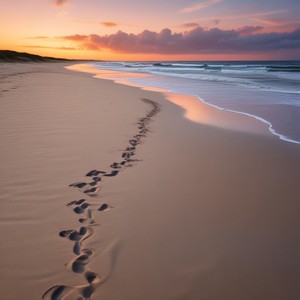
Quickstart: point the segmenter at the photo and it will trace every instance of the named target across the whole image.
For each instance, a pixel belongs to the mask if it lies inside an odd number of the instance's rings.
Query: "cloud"
[[[222,0],[208,0],[203,2],[193,4],[184,8],[181,10],[179,11],[182,13],[190,13],[199,10],[205,9],[207,7],[212,5],[224,1]]]
[[[76,34],[77,35],[65,36],[64,35],[63,39],[68,40],[79,42],[80,41],[84,41],[88,38],[87,37],[86,35],[82,35]]]
[[[37,49],[47,49],[62,50],[79,50],[78,48],[70,47],[52,47],[48,46],[32,45],[22,45],[22,47]]]
[[[201,21],[209,21],[217,25],[222,21],[222,22],[227,21],[248,20],[257,22],[262,23],[266,19],[272,18],[273,15],[282,14],[286,13],[289,10],[285,9],[281,9],[283,10],[276,10],[260,12],[256,12],[240,13],[236,14],[222,15],[218,20],[214,17],[209,16],[205,17],[201,17]]]
[[[269,18],[261,19],[253,18],[252,20],[257,22],[263,24],[271,26],[281,26],[287,23],[286,21],[276,18]]]
[[[46,36],[35,36],[30,38],[31,39],[42,40],[46,40],[50,38]]]
[[[260,26],[245,26],[237,29],[238,33],[242,36],[250,35],[259,33],[264,27]]]
[[[289,9],[283,9],[281,10],[275,10],[264,12],[256,13],[253,15],[257,17],[264,16],[268,16],[276,14],[281,14],[289,11],[287,10]]]
[[[94,50],[109,49],[115,52],[124,53],[138,53],[161,54],[192,54],[215,53],[231,53],[259,51],[267,51],[285,49],[300,49],[300,28],[292,32],[276,33],[257,33],[263,28],[259,26],[249,26],[234,30],[224,30],[217,28],[206,30],[200,27],[181,33],[174,33],[169,29],[164,29],[160,32],[156,32],[145,30],[138,34],[130,34],[120,31],[114,34],[101,36],[96,34],[86,35],[75,35],[62,37],[62,39],[79,44],[80,48],[85,49]]]
[[[105,27],[116,27],[118,24],[114,22],[102,22],[99,24]]]
[[[54,2],[55,6],[59,7],[63,7],[67,5],[69,2],[69,0],[54,0]]]

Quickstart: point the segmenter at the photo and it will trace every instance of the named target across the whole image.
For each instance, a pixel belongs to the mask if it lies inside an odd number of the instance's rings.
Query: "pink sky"
[[[1,3],[0,18],[1,22],[0,31],[1,37],[0,48],[59,57],[122,60],[171,60],[180,59],[184,60],[225,59],[300,59],[300,4],[298,0],[247,1],[239,0],[205,0],[201,1],[185,0],[154,0],[150,2],[145,0],[129,0],[125,1],[115,0],[106,1],[92,0],[29,0],[25,1],[12,0]]]

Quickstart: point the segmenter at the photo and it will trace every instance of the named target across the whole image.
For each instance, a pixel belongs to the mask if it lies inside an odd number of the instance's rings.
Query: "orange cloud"
[[[77,41],[75,42],[82,41],[86,41],[87,37],[86,35],[82,35],[76,34],[77,35],[66,36],[62,37],[62,39],[66,40]]]
[[[101,22],[100,24],[105,27],[116,27],[118,24],[114,22]]]
[[[75,34],[77,35],[66,36],[61,38],[64,40],[75,42],[79,44],[79,48],[81,49],[90,50],[100,50],[101,48],[101,46],[97,39],[99,36],[93,34],[86,36],[88,35],[83,35]]]
[[[46,36],[35,36],[33,37],[29,37],[28,39],[43,40],[47,40],[50,38]]]
[[[32,45],[24,45],[20,47],[30,48],[37,49],[47,49],[62,50],[79,50],[78,48],[70,47],[52,47],[48,46]]]

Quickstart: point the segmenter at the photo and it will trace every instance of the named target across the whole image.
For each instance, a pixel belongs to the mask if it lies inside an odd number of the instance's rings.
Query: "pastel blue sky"
[[[300,59],[300,0],[245,1],[239,0],[150,0],[129,0],[125,1],[117,0],[29,0],[25,1],[11,0],[1,3],[0,20],[1,48],[47,55],[81,58],[108,59],[206,59],[235,59]]]

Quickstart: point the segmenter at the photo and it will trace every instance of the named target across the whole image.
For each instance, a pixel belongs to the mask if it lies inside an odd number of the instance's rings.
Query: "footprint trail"
[[[89,197],[96,198],[99,194],[103,178],[112,178],[118,175],[127,168],[135,165],[139,160],[133,159],[139,146],[147,136],[149,130],[149,124],[154,116],[160,111],[160,105],[154,101],[147,99],[141,99],[146,103],[151,106],[151,110],[143,117],[137,121],[138,131],[128,142],[128,144],[122,152],[121,157],[119,162],[113,162],[107,172],[105,171],[94,169],[85,174],[87,181],[82,181],[69,184],[69,187],[78,189],[85,197],[70,202],[66,205],[73,210],[76,216],[81,216],[78,220],[79,226],[75,229],[67,229],[59,232],[59,236],[73,242],[72,253],[72,259],[66,265],[67,269],[83,278],[86,284],[74,286],[59,285],[55,285],[51,287],[42,295],[42,299],[49,300],[62,300],[66,299],[83,300],[88,300],[92,299],[94,292],[101,284],[105,282],[107,278],[103,279],[99,274],[89,269],[89,264],[93,257],[94,253],[92,249],[86,248],[85,243],[94,233],[96,224],[93,218],[93,213],[106,213],[113,207],[106,203],[101,203],[97,209],[92,209],[91,205],[88,201]]]

